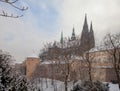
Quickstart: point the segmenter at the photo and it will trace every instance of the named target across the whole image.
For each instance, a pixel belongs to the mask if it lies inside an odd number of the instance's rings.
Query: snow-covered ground
[[[119,88],[118,84],[115,84],[109,83],[109,88],[110,86],[109,91],[120,91]]]
[[[66,91],[64,89],[64,82],[56,80],[54,80],[54,84],[52,86],[52,80],[51,79],[47,79],[43,78],[44,79],[36,79],[35,84],[36,88],[37,87],[36,91]],[[109,91],[120,91],[118,85],[119,84],[115,84],[109,83]],[[70,91],[71,90],[73,86],[73,82],[71,81],[72,82],[68,82],[68,91]],[[78,84],[82,82],[80,81],[77,82],[77,83],[74,84]],[[41,90],[39,90],[39,89],[40,89]]]
[[[40,91],[59,91],[64,91],[64,82],[56,80],[53,81],[54,84],[52,86],[52,80],[51,79],[47,79],[43,78],[44,79],[36,79],[36,81],[34,85],[37,87],[37,90],[35,91],[39,91],[38,89],[40,89]],[[70,88],[71,90],[73,86],[73,82],[69,82],[68,85],[68,91],[70,91]]]

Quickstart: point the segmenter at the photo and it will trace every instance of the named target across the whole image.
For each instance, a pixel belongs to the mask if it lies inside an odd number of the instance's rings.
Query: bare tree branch
[[[112,58],[113,65],[116,75],[119,86],[120,89],[120,34],[116,34],[112,35],[111,34],[107,34],[105,38],[104,43],[106,47],[107,52],[109,53]]]
[[[17,18],[24,16],[22,15],[16,15],[18,16],[12,15],[14,14],[8,15],[5,11],[1,11],[3,12],[0,14],[0,16],[8,17]]]
[[[20,1],[18,0],[0,0],[0,2],[2,2],[9,5],[14,8],[19,10],[20,11],[24,11],[28,9],[28,7],[23,7],[25,6],[20,7],[16,5],[16,2]],[[24,16],[22,15],[14,15],[13,13],[9,14],[3,10],[1,14],[0,15],[1,16],[5,17],[18,18]]]

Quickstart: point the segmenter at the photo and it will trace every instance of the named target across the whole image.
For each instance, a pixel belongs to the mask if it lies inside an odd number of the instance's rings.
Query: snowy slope
[[[54,84],[52,86],[52,80],[51,79],[47,79],[47,83],[45,78],[43,78],[43,79],[39,80],[41,79],[36,79],[35,83],[33,84],[37,87],[36,91],[39,91],[39,89],[42,91],[64,91],[65,87],[64,89],[64,82],[58,81],[59,80],[54,80]],[[69,82],[68,85],[68,91],[70,91],[70,88],[71,90],[73,86],[73,82]]]
[[[119,88],[118,84],[114,84],[110,83],[109,86],[109,88],[110,86],[109,91],[120,91]]]
[[[44,78],[39,81],[39,79],[37,79],[35,84],[37,88],[36,91],[39,91],[38,89],[40,89],[40,91],[61,91],[65,91],[64,88],[64,82],[58,81],[59,80],[54,80],[54,85],[50,84],[52,83],[52,80],[50,79],[46,79]],[[109,83],[109,91],[120,91],[118,85],[119,84],[115,84]],[[68,85],[68,91],[70,91],[71,90],[73,86],[73,82],[69,82]],[[80,81],[77,82],[77,83],[74,84],[78,84],[82,82]],[[47,82],[46,83],[46,81],[47,81]]]

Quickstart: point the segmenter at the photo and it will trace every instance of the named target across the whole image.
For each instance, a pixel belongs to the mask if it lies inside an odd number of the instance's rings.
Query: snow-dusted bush
[[[12,58],[9,54],[2,51],[0,51],[0,91],[33,91],[30,89],[30,85],[27,81],[26,77],[21,75],[22,74],[19,74],[13,69],[11,65],[12,59]]]
[[[81,84],[77,84],[72,88],[74,89],[70,91],[109,91],[109,89],[108,84],[105,84],[99,81],[92,82],[92,83],[89,81],[85,81]]]

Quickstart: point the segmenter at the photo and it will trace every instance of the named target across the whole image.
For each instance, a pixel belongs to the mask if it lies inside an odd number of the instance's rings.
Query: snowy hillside
[[[110,87],[109,91],[120,91],[118,85],[119,84],[114,84],[110,83],[109,86]]]
[[[64,91],[64,82],[63,82],[56,80],[53,81],[54,84],[52,86],[52,80],[51,79],[47,79],[43,78],[44,79],[36,79],[35,84],[34,84],[36,87],[37,88],[36,91]],[[109,91],[120,91],[118,85],[119,84],[115,84],[109,83]],[[73,87],[73,82],[69,82],[68,85],[68,91],[70,91]],[[77,83],[74,84],[78,84],[82,81],[78,81]]]
[[[40,91],[64,91],[64,82],[63,82],[56,80],[53,81],[53,86],[52,84],[52,80],[51,79],[47,79],[43,78],[44,79],[36,79],[35,84],[33,84],[37,87],[36,91],[39,91],[40,88]],[[68,91],[70,91],[70,88],[71,90],[73,86],[73,82],[69,82],[68,85]]]

